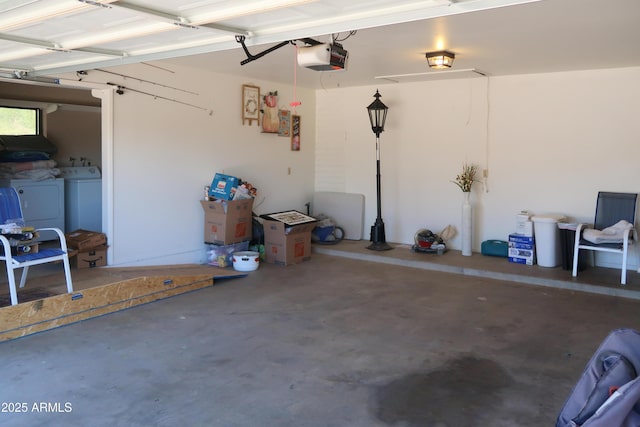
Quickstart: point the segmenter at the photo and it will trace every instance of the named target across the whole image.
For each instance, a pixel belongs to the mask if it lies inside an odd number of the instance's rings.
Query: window
[[[0,135],[39,135],[41,127],[40,124],[40,119],[41,115],[39,109],[35,108],[10,107],[0,106]]]

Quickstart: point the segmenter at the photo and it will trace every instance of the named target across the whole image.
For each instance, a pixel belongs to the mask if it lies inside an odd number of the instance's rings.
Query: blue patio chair
[[[73,293],[72,282],[66,240],[63,232],[57,228],[39,228],[34,231],[52,230],[58,235],[59,247],[40,249],[37,253],[12,254],[12,245],[14,249],[19,242],[9,234],[0,234],[0,240],[3,249],[0,259],[5,261],[12,306],[18,304],[18,299],[15,276],[15,270],[23,268],[19,287],[24,288],[30,266],[61,261],[63,262],[67,288],[68,293]],[[0,225],[14,223],[25,226],[22,211],[20,201],[15,188],[4,187],[0,189]]]

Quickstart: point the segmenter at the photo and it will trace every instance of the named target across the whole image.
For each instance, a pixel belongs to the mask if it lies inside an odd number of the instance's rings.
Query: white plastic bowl
[[[233,262],[233,266],[234,270],[243,272],[254,271],[258,268],[259,264],[259,253],[252,251],[241,251],[232,253]]]

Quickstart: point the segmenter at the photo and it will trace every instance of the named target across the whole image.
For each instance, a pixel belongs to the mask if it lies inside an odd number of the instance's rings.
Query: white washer
[[[69,167],[60,167],[61,176],[65,179],[65,230],[69,232],[79,229],[102,232],[102,186],[101,173],[98,167],[94,166],[73,166]]]

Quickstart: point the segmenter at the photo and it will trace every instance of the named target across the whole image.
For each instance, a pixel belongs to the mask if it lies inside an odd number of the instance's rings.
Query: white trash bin
[[[558,222],[565,221],[565,216],[556,214],[538,215],[531,217],[534,225],[535,248],[536,252],[537,264],[543,267],[555,267],[561,264],[561,251],[559,230],[558,226]]]

